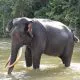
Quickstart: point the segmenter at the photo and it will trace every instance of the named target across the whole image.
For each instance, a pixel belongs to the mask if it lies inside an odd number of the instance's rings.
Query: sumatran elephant
[[[18,59],[17,57],[19,49],[24,45],[28,46],[26,47],[25,56],[26,66],[28,67],[32,66],[33,63],[33,69],[38,69],[40,65],[40,61],[41,57],[42,54],[46,54],[52,56],[56,56],[60,58],[61,58],[62,61],[65,66],[66,67],[70,66],[71,59],[73,51],[74,43],[78,41],[78,39],[68,27],[62,23],[58,21],[54,21],[47,19],[40,19],[32,18],[34,19],[23,17],[19,18],[15,18],[8,23],[8,26],[6,30],[10,32],[11,33],[12,45],[11,50],[11,54],[7,64],[8,64],[8,74],[11,74],[12,71],[14,66],[16,63]],[[48,60],[47,58],[46,60]]]

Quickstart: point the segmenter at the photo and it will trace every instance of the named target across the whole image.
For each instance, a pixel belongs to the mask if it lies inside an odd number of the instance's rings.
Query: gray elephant
[[[11,50],[11,54],[10,58],[8,62],[9,63],[8,74],[11,74],[12,70],[13,70],[14,64],[16,60],[19,48],[23,46],[23,45],[27,45],[25,53],[25,59],[27,68],[28,67],[32,66],[33,63],[33,69],[37,69],[39,68],[41,56],[43,53],[51,56],[58,56],[62,61],[65,66],[66,67],[70,66],[71,59],[73,51],[74,44],[75,40],[77,43],[78,39],[68,27],[62,23],[57,21],[53,21],[48,19],[38,19],[34,18],[32,19],[24,17],[20,17],[22,18],[16,18],[12,20],[8,23],[7,32],[8,30],[11,34],[12,44]],[[47,58],[46,60],[48,60]]]

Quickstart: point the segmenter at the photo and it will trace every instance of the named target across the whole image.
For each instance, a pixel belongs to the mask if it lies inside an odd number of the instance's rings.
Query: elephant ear
[[[7,25],[6,30],[8,32],[10,32],[12,30],[13,26],[13,20],[10,20]]]
[[[26,34],[32,38],[33,37],[32,30],[32,23],[34,22],[30,21],[26,23],[25,22],[25,27],[24,29],[25,33],[28,33]]]

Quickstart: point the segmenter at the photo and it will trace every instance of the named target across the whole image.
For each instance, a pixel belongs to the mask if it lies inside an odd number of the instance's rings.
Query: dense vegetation
[[[76,29],[79,36],[79,32],[80,26],[79,28],[80,22],[80,0],[0,0],[0,37],[6,37],[7,35],[5,29],[6,26],[8,21],[11,19],[15,18],[16,17],[28,17],[32,18],[35,17],[40,18],[38,17],[43,18],[48,18],[54,20],[58,20],[64,23],[70,27],[75,29],[75,31]]]

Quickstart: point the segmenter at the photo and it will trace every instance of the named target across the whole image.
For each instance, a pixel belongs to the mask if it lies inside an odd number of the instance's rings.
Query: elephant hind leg
[[[65,57],[65,67],[69,67],[71,62],[71,57]]]
[[[70,42],[64,50],[62,56],[59,57],[62,59],[63,63],[65,66],[65,67],[69,67],[70,65],[72,56],[74,44],[71,43]]]
[[[25,53],[25,57],[26,65],[27,67],[31,67],[32,65],[32,56],[30,48],[27,47]]]
[[[70,66],[71,58],[72,57],[66,56],[60,56],[60,57],[62,61],[65,66],[65,67],[69,67]]]

